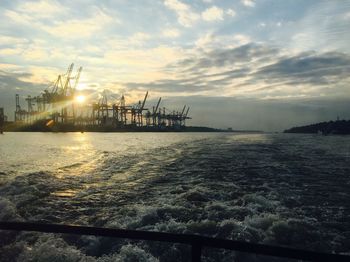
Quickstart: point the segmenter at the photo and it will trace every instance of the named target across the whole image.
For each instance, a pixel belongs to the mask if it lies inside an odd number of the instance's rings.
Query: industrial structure
[[[103,91],[100,95],[98,101],[84,105],[80,104],[77,100],[79,97],[76,90],[82,70],[81,66],[73,76],[73,70],[74,64],[71,64],[65,74],[59,75],[53,83],[38,96],[28,96],[24,99],[27,103],[27,108],[23,109],[20,104],[20,98],[17,93],[15,99],[16,100],[15,121],[16,124],[30,125],[39,122],[43,120],[47,120],[47,125],[68,125],[80,127],[105,127],[117,129],[136,129],[145,130],[180,129],[185,127],[186,120],[191,118],[188,115],[190,108],[185,105],[181,111],[172,111],[160,106],[161,102],[161,98],[159,98],[157,104],[150,109],[145,107],[148,96],[148,90],[142,100],[133,105],[127,105],[124,94],[118,99],[108,99],[107,91]]]
[[[0,134],[2,134],[4,129],[4,125],[7,120],[7,118],[4,113],[4,108],[0,108]]]

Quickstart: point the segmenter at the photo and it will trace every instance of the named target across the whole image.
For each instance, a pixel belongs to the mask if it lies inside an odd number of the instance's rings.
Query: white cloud
[[[214,1],[210,0],[203,0],[204,3],[212,3]]]
[[[134,45],[139,46],[143,45],[146,41],[150,39],[152,37],[148,34],[143,32],[139,32],[137,33],[136,33],[129,38],[129,40],[130,44]]]
[[[350,20],[350,12],[347,12],[343,17],[344,20]]]
[[[231,9],[228,9],[226,12],[226,14],[232,17],[234,17],[236,14],[235,10]]]
[[[22,38],[20,38],[9,36],[2,35],[4,36],[0,36],[0,45],[10,45],[25,44],[29,42],[28,39]]]
[[[23,13],[16,12],[12,10],[7,10],[4,12],[4,16],[16,23],[19,24],[29,26],[37,26],[37,24],[33,17],[27,14]]]
[[[112,50],[105,52],[103,60],[103,67],[110,66],[114,68],[119,68],[122,70],[118,76],[118,80],[122,82],[129,82],[130,80],[138,82],[146,81],[151,81],[165,76],[166,72],[159,70],[168,64],[172,63],[184,57],[184,52],[181,48],[164,46],[159,46],[155,48],[127,50]]]
[[[176,12],[178,18],[178,22],[182,25],[186,27],[190,27],[198,20],[200,16],[197,13],[193,12],[190,6],[178,0],[165,0],[164,5],[168,8]]]
[[[251,40],[249,36],[241,34],[237,34],[232,37],[232,38],[236,45],[243,45],[248,43],[252,41]]]
[[[214,21],[223,20],[223,13],[224,15],[223,9],[219,8],[216,6],[212,6],[204,11],[201,15],[203,20],[208,21]]]
[[[176,0],[167,0],[164,2],[165,6],[166,6],[170,9],[174,10],[178,12],[182,11],[186,11],[189,10],[189,6],[185,4],[180,1]]]
[[[24,56],[22,57],[26,60],[33,61],[31,60],[41,61],[45,60],[49,58],[49,54],[44,50],[41,48],[32,48],[25,50],[22,55]]]
[[[255,1],[253,0],[241,0],[241,3],[246,6],[250,7],[254,7],[255,5]]]
[[[6,10],[3,14],[17,24],[38,30],[40,30],[59,38],[71,39],[87,37],[91,36],[96,32],[104,29],[108,23],[120,24],[120,20],[107,14],[104,10],[95,6],[91,8],[91,16],[83,18],[71,18],[70,11],[69,9],[59,4],[55,1],[41,1],[37,2],[28,2],[18,6],[15,10]],[[51,18],[48,23],[47,18]]]
[[[172,38],[176,38],[180,36],[180,31],[178,29],[174,28],[169,28],[167,29],[166,29],[162,31],[162,35],[165,37]]]
[[[63,21],[56,22],[53,26],[42,25],[40,28],[52,35],[57,36],[55,37],[75,38],[90,37],[96,32],[103,29],[107,24],[112,23],[121,23],[117,19],[113,18],[101,10],[97,10],[94,16],[84,19],[75,19]]]
[[[200,37],[196,40],[195,45],[198,48],[204,48],[214,41],[214,38],[213,33],[209,33],[205,34],[206,35]]]
[[[18,6],[17,10],[21,12],[30,14],[32,16],[39,18],[51,18],[55,16],[60,15],[68,11],[68,9],[64,6],[58,2],[53,0],[43,0],[39,1],[28,1]]]
[[[208,51],[220,48],[235,48],[235,47],[249,43],[251,40],[249,36],[241,34],[229,35],[216,35],[211,32],[209,32],[202,36],[197,39],[195,43],[195,47],[198,49],[202,49],[203,50]]]
[[[56,68],[52,67],[42,66],[31,66],[29,67],[30,75],[26,77],[22,77],[21,80],[33,83],[38,84],[48,83],[57,78],[58,73],[59,75],[60,70]]]
[[[166,46],[157,46],[159,47],[149,49],[141,50],[130,50],[122,51],[116,50],[106,53],[106,57],[113,57],[113,55],[116,55],[117,60],[111,60],[112,63],[140,66],[142,68],[146,70],[150,68],[158,68],[167,64],[175,61],[181,57],[182,52],[180,48],[174,48]]]
[[[21,66],[13,64],[4,63],[0,63],[0,70],[5,70],[9,72],[14,72],[19,69],[21,68]]]
[[[0,49],[0,56],[5,56],[18,55],[22,53],[22,49],[16,48],[2,48],[4,49]]]

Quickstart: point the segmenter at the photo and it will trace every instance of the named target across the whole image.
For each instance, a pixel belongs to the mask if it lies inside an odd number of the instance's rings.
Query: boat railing
[[[261,255],[310,261],[350,261],[350,256],[339,254],[324,253],[287,247],[275,246],[270,245],[215,238],[197,235],[167,233],[161,232],[120,229],[92,227],[71,225],[51,224],[45,224],[22,222],[0,222],[0,230],[31,231],[47,233],[61,233],[66,234],[89,235],[117,238],[123,238],[135,240],[158,241],[172,243],[186,244],[191,246],[191,259],[195,262],[201,261],[203,247],[231,250]]]

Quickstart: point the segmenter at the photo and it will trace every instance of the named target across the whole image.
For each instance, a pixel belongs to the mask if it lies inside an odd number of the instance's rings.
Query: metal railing
[[[28,231],[32,231],[50,233],[58,233],[84,235],[89,235],[118,238],[124,238],[138,240],[159,241],[164,242],[186,244],[191,246],[192,261],[197,262],[201,260],[202,247],[207,247],[231,250],[269,256],[288,258],[311,261],[350,261],[350,256],[337,254],[322,253],[285,247],[275,246],[238,241],[212,238],[198,235],[180,234],[165,233],[159,232],[118,229],[79,226],[48,224],[41,224],[21,222],[0,222],[0,229],[3,230]]]

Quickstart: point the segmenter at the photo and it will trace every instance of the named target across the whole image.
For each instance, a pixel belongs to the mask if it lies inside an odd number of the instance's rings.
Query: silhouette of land
[[[291,128],[284,131],[284,133],[311,133],[309,134],[316,133],[321,133],[325,135],[333,134],[348,135],[350,134],[350,120],[338,120],[336,121],[322,122],[304,126],[294,127]]]
[[[263,131],[249,130],[242,130],[224,129],[214,128],[202,126],[163,126],[159,127],[149,126],[133,126],[135,125],[119,126],[120,127],[109,125],[111,126],[84,125],[78,125],[71,123],[57,123],[48,125],[48,120],[39,120],[34,123],[30,124],[11,122],[6,122],[4,126],[4,131],[19,132],[247,132],[252,133],[261,132]]]

